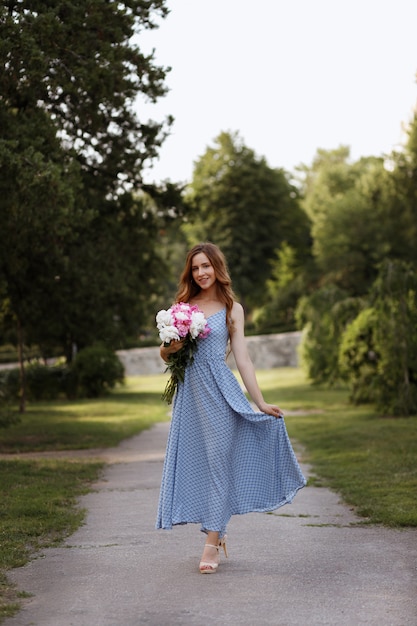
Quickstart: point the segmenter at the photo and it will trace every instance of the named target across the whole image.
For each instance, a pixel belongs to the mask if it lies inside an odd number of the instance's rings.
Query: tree
[[[376,333],[376,346],[380,356],[378,363],[378,394],[377,398],[378,406],[381,410],[390,410],[397,415],[408,415],[417,413],[417,275],[416,268],[406,262],[387,260],[382,264],[378,278],[373,287],[371,300],[377,314]]]
[[[383,263],[370,295],[370,306],[365,309],[351,322],[343,333],[340,345],[339,361],[345,375],[351,386],[353,400],[357,402],[370,401],[376,402],[378,409],[385,413],[390,412],[396,415],[406,415],[415,414],[417,410],[417,337],[415,331],[417,324],[417,277],[415,269],[409,264],[399,261],[388,260]]]
[[[334,283],[353,296],[366,294],[376,277],[379,264],[389,251],[389,234],[387,230],[387,206],[390,183],[389,176],[382,159],[373,157],[363,158],[355,163],[349,163],[349,150],[344,147],[331,151],[319,150],[311,168],[306,170],[303,205],[312,222],[313,253],[321,278],[321,283]]]
[[[387,221],[387,228],[389,229],[391,252],[390,257],[411,262],[417,267],[417,248],[416,244],[417,236],[417,114],[415,113],[408,127],[407,139],[402,150],[392,154],[390,160],[391,171],[390,180],[391,184],[389,198]]]
[[[62,273],[55,278],[53,301],[55,307],[53,323],[47,318],[33,329],[29,336],[30,342],[41,346],[46,354],[54,344],[62,346],[68,361],[72,360],[73,352],[99,341],[112,348],[122,348],[126,337],[134,337],[146,323],[150,309],[155,308],[155,299],[162,287],[165,268],[158,252],[159,230],[159,220],[151,200],[148,196],[135,197],[128,193],[116,202],[109,201],[98,215],[68,248],[68,264]]]
[[[149,211],[140,212],[132,195],[142,188],[141,173],[144,164],[156,155],[171,120],[160,123],[140,121],[132,105],[139,94],[153,101],[165,93],[164,79],[167,70],[154,64],[153,54],[145,55],[132,42],[132,36],[142,29],[155,27],[154,16],[165,16],[167,11],[164,0],[131,0],[115,3],[92,0],[88,3],[44,0],[36,3],[11,1],[0,7],[0,219],[1,237],[0,274],[8,314],[3,317],[16,320],[20,347],[27,340],[48,341],[62,334],[72,341],[74,328],[81,331],[78,317],[71,317],[71,309],[77,301],[85,317],[100,318],[99,333],[110,335],[117,315],[129,326],[141,307],[133,307],[130,318],[126,313],[126,305],[134,301],[139,283],[143,294],[147,294],[155,263],[146,263],[156,255],[149,250],[154,237],[143,235],[148,225],[152,233],[155,227]],[[144,261],[139,267],[141,281],[129,281],[129,263],[133,261],[131,250],[136,247],[137,256],[142,252]],[[116,279],[120,283],[114,290],[109,263],[118,249]],[[94,291],[93,285],[102,297],[86,307],[85,290]],[[126,214],[126,204],[130,204],[135,228]],[[127,296],[119,307],[121,291]],[[104,329],[104,317],[109,322]]]
[[[341,377],[339,358],[339,347],[343,331],[365,305],[364,301],[359,298],[350,298],[348,294],[335,285],[328,284],[314,291],[311,295],[300,298],[296,311],[299,327],[305,329],[301,347],[302,360],[307,370],[308,376],[314,384],[335,384]]]
[[[69,242],[78,223],[85,224],[85,216],[74,207],[74,197],[79,180],[77,164],[70,159],[65,158],[48,117],[42,110],[18,114],[12,125],[3,127],[4,118],[0,107],[0,124],[6,136],[0,143],[0,229],[2,241],[0,252],[0,273],[3,279],[3,307],[5,317],[15,325],[22,379],[24,382],[23,355],[26,329],[39,324],[42,319],[50,319],[48,312],[51,302],[48,297],[53,289],[56,276],[62,271],[65,262],[64,241]],[[23,384],[20,408],[24,411],[25,401]]]
[[[220,246],[226,255],[236,290],[243,302],[252,307],[263,303],[265,299],[265,283],[271,275],[271,261],[280,245],[285,242],[294,247],[298,254],[304,254],[304,249],[308,244],[308,220],[299,207],[297,191],[284,171],[270,168],[264,158],[258,158],[252,150],[245,146],[238,135],[223,132],[216,138],[214,147],[209,147],[204,155],[196,162],[189,192],[189,200],[194,208],[194,217],[190,218],[192,225],[186,230],[191,243],[201,240],[211,240]]]
[[[305,168],[304,206],[312,221],[313,253],[319,273],[317,289],[311,296],[302,300],[298,310],[299,322],[308,327],[304,349],[310,377],[317,382],[332,382],[342,375],[347,375],[352,387],[352,398],[356,401],[373,398],[380,406],[390,406],[393,412],[410,412],[415,405],[414,372],[414,319],[413,280],[417,266],[416,240],[417,230],[417,123],[415,117],[410,126],[407,142],[403,150],[384,160],[371,157],[348,163],[349,151],[343,147],[333,151],[319,151],[310,169]],[[335,305],[327,296],[335,293],[341,300]]]
[[[283,332],[295,330],[297,325],[296,318],[296,311],[300,299],[305,297],[309,290],[314,277],[314,266],[311,259],[306,258],[306,254],[302,260],[296,250],[285,242],[280,247],[275,256],[271,261],[271,277],[266,281],[267,297],[267,304],[254,311],[254,322],[256,331],[261,333],[270,332]]]
[[[163,0],[127,0],[115,3],[92,0],[87,3],[71,3],[66,0],[51,2],[45,0],[35,3],[9,2],[1,8],[1,35],[0,56],[3,68],[0,78],[1,103],[13,122],[14,115],[40,108],[48,113],[58,132],[65,150],[72,151],[74,158],[81,164],[83,172],[99,182],[108,193],[118,193],[121,186],[141,185],[141,172],[144,162],[154,157],[165,135],[162,124],[140,121],[132,105],[138,93],[153,101],[167,92],[164,82],[167,69],[154,65],[153,54],[145,55],[132,42],[133,35],[145,28],[155,28],[155,15],[166,16],[168,11]]]
[[[342,333],[339,349],[339,365],[342,378],[350,385],[350,400],[357,404],[376,401],[378,396],[378,389],[380,385],[378,370],[378,362],[380,358],[376,344],[375,331],[378,321],[378,315],[374,308],[368,306],[359,313],[355,319],[350,322]]]

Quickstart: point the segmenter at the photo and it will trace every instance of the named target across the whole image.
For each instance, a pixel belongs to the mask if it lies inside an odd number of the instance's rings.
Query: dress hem
[[[221,527],[224,528],[228,524],[231,518],[236,515],[245,515],[249,513],[266,513],[274,511],[288,504],[291,504],[299,490],[306,486],[306,481],[301,485],[294,490],[287,496],[277,504],[276,504],[262,508],[250,508],[243,510],[232,512],[226,523]],[[204,526],[202,519],[187,519],[189,520],[176,521],[172,521],[171,525],[166,525],[164,526],[157,523],[155,526],[156,530],[172,530],[173,526],[177,526],[189,524],[203,524]],[[215,529],[214,532],[216,532],[222,529]]]

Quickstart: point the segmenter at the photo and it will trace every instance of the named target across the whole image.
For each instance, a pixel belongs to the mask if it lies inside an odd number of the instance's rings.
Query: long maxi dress
[[[253,410],[225,359],[228,337],[226,322],[226,310],[222,309],[208,318],[211,331],[207,338],[199,340],[193,363],[186,367],[184,382],[180,383],[174,399],[172,419],[168,439],[160,492],[156,528],[171,529],[174,524],[199,523],[202,531],[217,531],[223,536],[231,516],[251,512],[267,512],[291,502],[297,492],[306,482],[297,461],[287,434],[284,420]]]

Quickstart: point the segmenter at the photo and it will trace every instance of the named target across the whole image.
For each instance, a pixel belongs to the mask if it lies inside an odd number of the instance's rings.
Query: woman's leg
[[[201,559],[199,568],[201,573],[214,573],[218,567],[219,561],[219,531],[207,531],[207,536],[203,552]]]

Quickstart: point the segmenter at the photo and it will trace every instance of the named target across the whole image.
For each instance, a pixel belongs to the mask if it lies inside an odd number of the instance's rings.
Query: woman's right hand
[[[160,355],[163,360],[167,362],[170,355],[175,353],[179,351],[183,346],[186,338],[179,340],[171,340],[170,344],[166,347],[163,343],[160,347]]]

